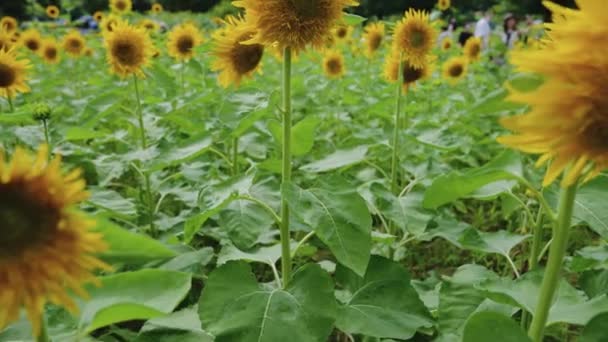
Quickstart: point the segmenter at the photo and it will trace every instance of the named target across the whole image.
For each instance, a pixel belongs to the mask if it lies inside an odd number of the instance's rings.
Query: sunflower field
[[[440,0],[431,12],[415,8],[381,20],[355,15],[356,0],[234,0],[234,14],[221,18],[209,14],[171,13],[155,2],[146,12],[135,12],[131,0],[110,0],[106,8],[74,22],[62,7],[42,7],[47,20],[19,20],[7,15],[0,18],[0,341],[207,342],[375,342],[404,341],[477,342],[608,341],[608,32],[608,13],[605,0],[577,0],[575,8],[544,2],[553,17],[508,50],[500,40],[497,27],[489,40],[474,36],[460,41],[456,32],[445,35],[445,14],[458,1]]]

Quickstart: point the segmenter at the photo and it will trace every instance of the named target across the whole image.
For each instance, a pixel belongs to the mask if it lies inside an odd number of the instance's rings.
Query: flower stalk
[[[292,60],[292,50],[288,46],[284,51],[282,91],[283,99],[283,122],[282,167],[282,188],[291,181],[292,167],[291,144],[292,113],[291,102],[291,82]],[[290,230],[289,209],[287,201],[284,195],[282,195],[281,204],[281,222],[280,233],[282,257],[281,261],[282,269],[282,282],[284,289],[288,285],[291,275],[292,267],[291,262],[290,239]]]

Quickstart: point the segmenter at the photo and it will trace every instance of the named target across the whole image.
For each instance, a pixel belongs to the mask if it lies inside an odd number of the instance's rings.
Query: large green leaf
[[[253,247],[261,234],[268,231],[275,222],[272,216],[258,204],[243,200],[237,200],[232,202],[225,208],[221,212],[218,220],[220,227],[227,232],[232,242],[238,247],[242,249],[247,249]]]
[[[307,116],[292,127],[291,146],[292,155],[301,156],[308,154],[312,150],[314,143],[316,129],[320,122],[320,119],[314,116]],[[269,128],[274,136],[277,143],[281,144],[283,135],[281,123],[272,120],[269,124]]]
[[[153,165],[149,167],[148,172],[157,171],[164,168],[181,164],[190,161],[203,154],[211,147],[212,139],[206,135],[184,145],[184,146],[172,148],[165,151],[157,158],[155,158]]]
[[[173,311],[186,295],[191,288],[191,278],[188,274],[179,272],[162,270],[147,269],[133,272],[127,272],[100,278],[100,287],[92,286],[88,288],[90,299],[83,307],[79,325],[81,330],[88,332],[116,323],[138,319],[143,320],[163,316]]]
[[[606,328],[608,325],[608,313],[604,313],[594,317],[586,326],[583,331],[580,337],[579,342],[608,342],[608,336]]]
[[[372,256],[364,278],[356,279],[357,275],[346,276],[347,270],[338,270],[337,272],[342,280],[350,290],[354,291],[345,303],[339,307],[336,325],[342,331],[353,334],[362,334],[367,336],[383,338],[410,339],[419,328],[430,328],[434,324],[433,319],[410,282],[410,277],[407,271],[397,263],[379,256]]]
[[[464,197],[491,198],[511,189],[517,184],[517,180],[521,179],[523,171],[520,156],[515,152],[507,150],[495,159],[482,167],[462,173],[453,172],[447,175],[438,177],[428,189],[425,194],[424,204],[425,208],[436,208],[443,205]]]
[[[135,342],[211,342],[215,339],[211,335],[205,332],[201,328],[201,323],[196,308],[189,308],[164,316],[151,319],[143,326]]]
[[[372,221],[365,202],[357,192],[355,188],[339,177],[331,177],[325,181],[317,188],[312,188],[305,190],[292,183],[285,184],[282,190],[292,212],[297,218],[312,228],[321,241],[327,244],[339,262],[355,271],[358,275],[363,276],[369,261],[371,248],[371,229]]]
[[[301,170],[313,173],[320,173],[338,169],[355,164],[361,163],[365,160],[368,149],[368,146],[358,146],[348,150],[339,150],[329,155],[322,159],[305,165],[300,168]]]
[[[498,342],[531,342],[530,339],[516,322],[510,318],[501,314],[493,312],[479,312],[469,318],[464,328],[463,338],[463,342],[485,342],[489,341]]]
[[[100,255],[105,260],[112,263],[144,263],[152,261],[167,259],[174,257],[176,253],[168,248],[160,242],[147,236],[134,233],[127,231],[100,217],[94,230],[102,234],[109,246],[108,250]]]
[[[602,176],[584,185],[578,190],[575,202],[574,217],[579,220],[587,222],[591,228],[605,239],[608,240],[608,210],[606,210],[606,203],[608,203],[608,177]]]
[[[204,329],[215,335],[217,342],[274,342],[278,341],[311,342],[326,341],[331,331],[336,311],[335,299],[333,293],[333,284],[330,276],[317,265],[307,264],[295,272],[288,286],[284,289],[271,288],[262,284],[258,284],[247,263],[231,261],[211,273],[201,297],[199,305],[199,312]]]

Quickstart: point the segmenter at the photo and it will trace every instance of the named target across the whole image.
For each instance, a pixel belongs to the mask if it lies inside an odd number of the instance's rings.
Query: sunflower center
[[[178,39],[177,44],[178,51],[183,54],[185,54],[190,53],[194,46],[194,40],[189,36],[183,36]]]
[[[480,46],[475,44],[470,49],[470,54],[471,56],[475,56],[479,55],[480,51],[481,51]]]
[[[51,60],[55,59],[57,55],[57,49],[53,47],[48,47],[44,52],[46,57]]]
[[[123,11],[126,10],[127,6],[125,2],[123,1],[117,1],[115,5],[116,7],[119,11]]]
[[[449,72],[450,76],[455,78],[461,76],[464,70],[463,66],[459,64],[455,65],[454,65],[449,68]]]
[[[260,62],[263,56],[264,49],[263,45],[258,44],[248,45],[238,43],[234,49],[232,55],[233,63],[236,70],[240,75],[246,74],[256,69]],[[244,41],[249,39],[250,35],[249,34],[242,37],[238,41]]]
[[[422,31],[418,30],[414,30],[411,34],[411,43],[412,47],[417,48],[424,46],[425,42],[425,33]]]
[[[299,17],[304,19],[308,19],[316,17],[319,11],[321,4],[322,0],[288,0],[293,5],[298,16]]]
[[[30,39],[26,41],[26,44],[27,48],[33,51],[34,51],[38,50],[39,46],[39,44],[37,40],[34,39]]]
[[[608,151],[608,121],[601,122],[595,121],[587,126],[583,131],[582,135],[589,147],[596,149],[604,151]]]
[[[371,36],[369,42],[369,46],[371,51],[377,51],[380,46],[383,38],[382,36],[378,34],[375,34]]]
[[[346,37],[347,33],[347,29],[343,27],[340,27],[337,32],[337,36],[340,38],[342,38]]]
[[[410,84],[415,82],[421,78],[423,74],[423,70],[414,68],[408,63],[405,63],[403,71],[403,82],[406,84]]]
[[[69,46],[74,50],[80,50],[82,46],[81,41],[77,39],[71,39],[69,42]]]
[[[135,66],[139,63],[140,59],[140,55],[136,46],[132,42],[128,41],[119,41],[114,44],[112,48],[112,54],[118,61],[121,65]]]
[[[0,64],[0,88],[7,88],[12,85],[16,81],[17,75],[14,69],[12,68],[8,65],[1,63]]]
[[[13,255],[27,247],[37,243],[43,240],[57,228],[60,218],[60,212],[55,208],[48,204],[42,202],[32,201],[31,195],[23,192],[23,186],[14,183],[0,185],[0,256],[5,255]]]
[[[335,75],[339,74],[341,72],[342,66],[339,60],[335,59],[331,59],[327,61],[327,67],[330,74]]]

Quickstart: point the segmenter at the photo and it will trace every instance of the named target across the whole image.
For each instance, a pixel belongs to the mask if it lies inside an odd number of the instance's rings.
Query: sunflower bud
[[[38,103],[34,105],[33,112],[33,118],[38,121],[46,121],[50,119],[52,114],[52,109],[48,104],[44,103]]]

